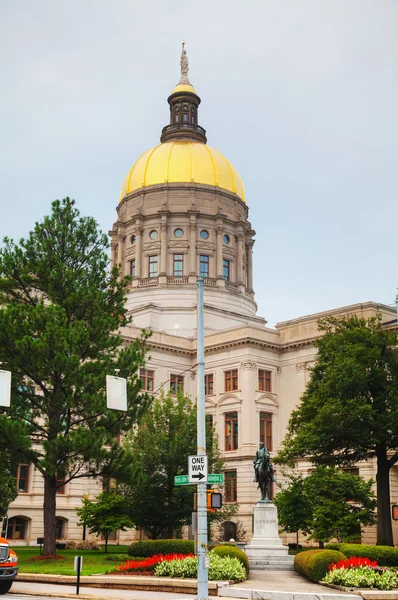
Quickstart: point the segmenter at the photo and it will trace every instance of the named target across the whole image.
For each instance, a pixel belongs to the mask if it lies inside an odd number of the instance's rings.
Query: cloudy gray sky
[[[168,120],[167,96],[179,78],[180,40],[186,39],[191,80],[201,97],[200,122],[207,130],[209,143],[225,154],[242,175],[253,226],[257,233],[255,248],[255,290],[260,313],[272,323],[360,301],[393,302],[398,284],[396,237],[398,214],[398,1],[390,0],[172,0],[0,0],[0,207],[0,236],[24,237],[36,221],[49,212],[51,200],[67,196],[75,198],[82,213],[93,215],[106,232],[112,224],[123,178],[139,154],[158,143],[159,133]]]

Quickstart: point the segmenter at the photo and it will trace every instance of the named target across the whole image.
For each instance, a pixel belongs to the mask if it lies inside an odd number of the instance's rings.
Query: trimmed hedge
[[[364,557],[377,561],[378,565],[383,566],[398,566],[398,550],[390,546],[379,546],[360,544],[343,544],[340,545],[340,551],[348,557],[354,556],[355,557]]]
[[[223,557],[228,556],[238,559],[244,567],[248,576],[250,571],[250,567],[248,558],[245,552],[235,546],[231,545],[218,545],[213,548],[212,551],[219,556]]]
[[[170,554],[174,553],[181,554],[194,554],[194,543],[192,540],[172,539],[168,540],[162,539],[160,540],[150,540],[138,541],[131,544],[128,549],[129,556],[138,557],[150,557],[157,554]]]
[[[331,550],[335,550],[340,551],[340,549],[342,545],[342,543],[330,543],[325,545],[325,549]]]
[[[294,561],[294,567],[297,573],[303,575],[316,582],[322,580],[328,571],[328,565],[339,560],[345,560],[346,556],[341,552],[331,550],[317,549],[301,552],[296,555]]]

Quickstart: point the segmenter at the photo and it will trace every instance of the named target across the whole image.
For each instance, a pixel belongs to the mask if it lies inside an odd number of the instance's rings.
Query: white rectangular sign
[[[113,376],[107,375],[106,378],[107,407],[107,408],[116,410],[127,411],[127,380],[124,378]]]
[[[2,370],[0,370],[0,406],[6,407],[10,407],[11,393],[11,372]]]
[[[190,483],[207,483],[208,471],[208,459],[207,455],[200,455],[196,456],[188,456],[188,478]]]
[[[74,571],[77,572],[78,572],[79,568],[78,567],[78,561],[80,558],[80,571],[82,571],[83,565],[83,556],[75,556],[74,559]]]

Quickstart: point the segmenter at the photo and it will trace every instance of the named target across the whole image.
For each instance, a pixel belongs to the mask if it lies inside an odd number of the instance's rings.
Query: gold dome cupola
[[[164,127],[160,139],[161,143],[177,140],[188,140],[201,142],[205,144],[207,140],[205,129],[198,125],[198,108],[201,100],[196,91],[191,84],[188,77],[188,59],[185,47],[185,43],[183,42],[180,62],[181,66],[181,79],[168,98],[168,102],[170,106],[170,124]]]

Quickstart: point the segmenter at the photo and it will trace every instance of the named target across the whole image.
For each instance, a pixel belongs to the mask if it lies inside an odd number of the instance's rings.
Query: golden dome
[[[187,92],[192,93],[198,95],[196,91],[191,84],[186,84],[178,83],[172,91],[170,95],[170,96],[176,93],[182,93]]]
[[[127,195],[136,190],[153,185],[165,183],[192,183],[203,184],[218,187],[235,194],[245,201],[243,184],[237,171],[219,151],[202,143],[188,140],[174,140],[176,141],[165,142],[148,151],[141,155],[127,174],[122,185],[120,200],[124,199]]]

